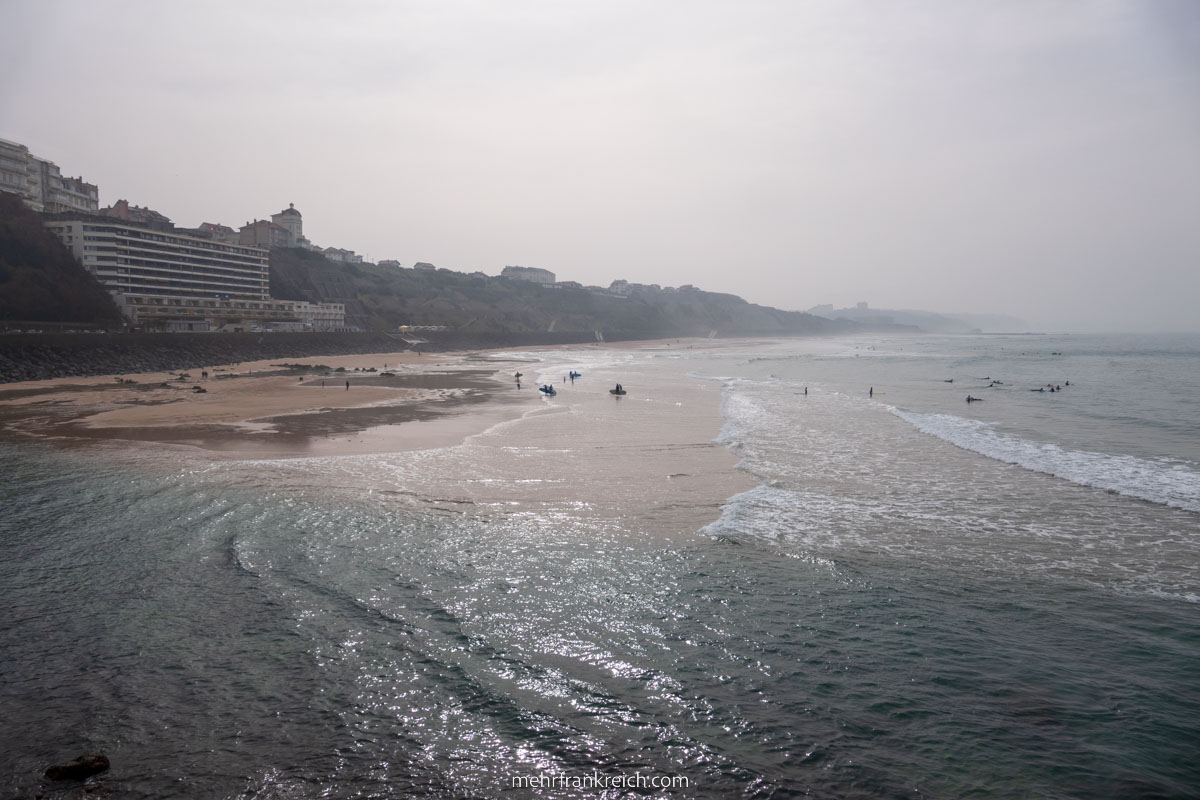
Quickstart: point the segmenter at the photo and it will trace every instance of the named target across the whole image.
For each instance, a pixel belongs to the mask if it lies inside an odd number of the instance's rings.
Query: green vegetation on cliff
[[[111,296],[74,258],[58,239],[46,229],[41,216],[27,207],[14,195],[0,192],[0,327],[29,323],[70,323],[101,326],[119,326],[121,316]]]
[[[546,287],[518,280],[442,270],[430,271],[331,262],[319,254],[297,249],[276,249],[271,252],[271,293],[275,298],[346,304],[347,323],[368,330],[389,330],[401,325],[442,325],[464,332],[578,331],[620,335],[633,331],[648,336],[705,336],[715,331],[721,336],[742,335],[828,333],[850,330],[854,325],[747,303],[739,297],[691,289],[669,290],[639,287],[622,296],[601,290],[559,285]]]

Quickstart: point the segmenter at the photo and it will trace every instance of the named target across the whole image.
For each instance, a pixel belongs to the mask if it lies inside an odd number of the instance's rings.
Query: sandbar
[[[208,452],[242,458],[355,454],[426,448],[453,444],[496,423],[522,414],[521,400],[528,402],[528,392],[515,392],[508,363],[484,360],[462,353],[427,355],[405,352],[361,355],[323,356],[290,361],[272,360],[212,366],[188,372],[59,379],[11,384],[0,387],[0,428],[5,438],[38,438],[69,446],[98,441],[184,445]]]
[[[530,362],[516,348],[494,350],[421,354],[411,351],[370,354],[335,355],[211,365],[184,373],[155,373],[63,378],[0,385],[0,440],[36,439],[62,446],[84,446],[100,442],[141,447],[155,444],[189,447],[205,457],[245,459],[367,454],[452,446],[501,422],[519,417],[535,406],[536,392],[518,391],[512,375]],[[731,346],[734,340],[671,339],[538,347],[537,352],[591,349],[662,349]]]

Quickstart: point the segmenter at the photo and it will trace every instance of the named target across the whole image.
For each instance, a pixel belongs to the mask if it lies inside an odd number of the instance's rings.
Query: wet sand
[[[334,494],[377,494],[395,506],[543,521],[562,515],[638,520],[659,535],[690,535],[719,516],[722,502],[754,485],[737,467],[738,457],[713,440],[721,428],[719,383],[690,380],[670,369],[639,376],[635,396],[616,404],[603,385],[564,385],[557,401],[547,402],[531,381],[518,390],[512,374],[521,370],[532,380],[551,360],[567,363],[591,345],[417,356],[412,353],[313,358],[286,365],[270,361],[210,367],[209,377],[156,374],[31,382],[0,387],[0,439],[41,442],[94,455],[134,469],[185,469],[193,480],[214,480],[316,497]],[[600,344],[599,349],[686,350],[691,341]],[[713,349],[707,339],[693,346]]]
[[[529,402],[528,393],[516,393],[505,362],[475,362],[466,354],[415,355],[409,352],[218,365],[207,368],[207,379],[200,371],[63,379],[13,384],[0,388],[0,429],[6,437],[34,437],[68,445],[113,441],[184,445],[236,457],[275,457],[352,454],[426,448],[453,443],[523,412],[520,401]]]
[[[450,446],[532,409],[538,396],[529,383],[519,392],[511,376],[529,363],[509,350],[419,355],[405,352],[269,360],[211,366],[189,372],[69,378],[9,384],[0,387],[0,436],[12,439],[40,439],[64,446],[79,446],[97,442],[175,445],[195,448],[208,456],[243,459],[301,457],[379,453]],[[652,340],[648,341],[553,346],[538,351],[590,349],[666,349],[715,344],[709,340]]]

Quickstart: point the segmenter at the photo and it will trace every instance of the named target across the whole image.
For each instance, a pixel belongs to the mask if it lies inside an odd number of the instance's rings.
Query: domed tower
[[[303,239],[302,224],[302,215],[294,206],[294,204],[289,203],[289,207],[271,217],[272,222],[288,230],[289,246],[298,247]]]

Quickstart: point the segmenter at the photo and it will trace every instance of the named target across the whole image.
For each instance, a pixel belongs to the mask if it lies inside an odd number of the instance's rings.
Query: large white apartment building
[[[79,217],[47,220],[47,227],[68,247],[83,266],[109,288],[126,293],[154,293],[179,297],[239,299],[253,301],[269,301],[268,251],[263,248],[228,244],[185,234],[149,229],[114,220]]]
[[[175,330],[256,329],[278,324],[280,329],[300,327],[311,330],[337,330],[344,327],[344,304],[306,304],[301,314],[293,301],[275,300],[269,294],[268,250],[87,215],[61,215],[47,220],[46,225],[70,249],[78,261],[112,292],[125,316],[135,325]]]

